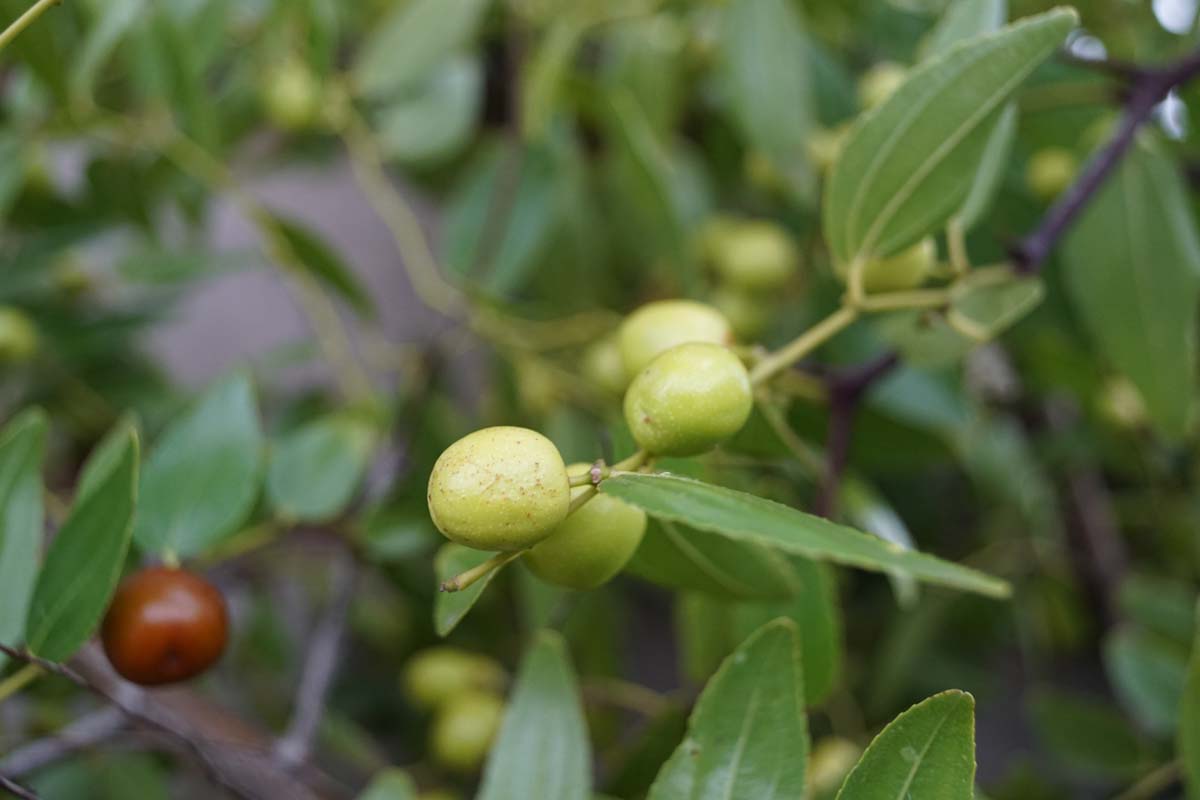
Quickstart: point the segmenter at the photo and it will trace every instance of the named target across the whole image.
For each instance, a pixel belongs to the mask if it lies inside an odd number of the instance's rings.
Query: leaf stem
[[[864,297],[859,304],[859,308],[868,312],[934,308],[947,305],[952,297],[952,288],[937,288],[892,292]]]
[[[7,45],[35,21],[47,10],[52,6],[56,5],[62,0],[39,0],[9,25],[0,35],[0,50]]]
[[[0,683],[0,704],[11,696],[17,693],[42,674],[42,669],[34,664],[27,664]]]
[[[440,590],[444,592],[456,592],[464,590],[491,573],[500,569],[524,554],[524,550],[499,553],[478,565],[460,574],[441,583]]]
[[[769,354],[752,369],[750,375],[751,382],[756,385],[761,384],[807,355],[855,321],[859,313],[858,309],[850,306],[843,306],[785,346]]]

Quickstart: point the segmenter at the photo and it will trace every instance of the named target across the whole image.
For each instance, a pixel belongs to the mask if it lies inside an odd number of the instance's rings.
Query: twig
[[[1157,796],[1180,779],[1182,774],[1182,763],[1177,759],[1158,767],[1138,780],[1135,784],[1114,798],[1114,800],[1148,800]]]
[[[1075,182],[1051,208],[1035,230],[1010,249],[1017,272],[1032,274],[1040,270],[1056,245],[1118,165],[1134,141],[1137,131],[1149,119],[1157,105],[1164,100],[1172,89],[1195,78],[1200,72],[1200,50],[1172,65],[1161,69],[1143,69],[1138,72],[1126,101],[1123,116],[1113,137],[1088,163]]]
[[[291,719],[284,735],[277,740],[274,749],[275,755],[286,769],[294,769],[307,761],[323,714],[328,693],[340,663],[350,607],[353,600],[359,571],[357,563],[349,552],[343,548],[330,569],[330,599],[325,612],[309,643]]]
[[[15,796],[21,800],[39,800],[39,796],[36,792],[9,778],[0,773],[0,788]]]
[[[0,35],[0,50],[6,46],[53,5],[57,5],[61,0],[40,0],[9,25]]]
[[[108,706],[89,714],[68,725],[55,735],[32,742],[12,751],[0,763],[0,772],[17,777],[29,774],[81,750],[88,749],[110,738],[126,725],[126,715],[116,707]]]

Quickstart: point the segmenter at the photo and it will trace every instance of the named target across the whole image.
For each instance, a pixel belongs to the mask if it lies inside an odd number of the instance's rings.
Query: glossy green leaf
[[[357,800],[417,800],[417,787],[407,773],[400,769],[388,768],[377,773],[365,789],[357,796]]]
[[[1187,671],[1187,651],[1162,638],[1134,628],[1124,627],[1113,632],[1105,639],[1104,656],[1106,670],[1117,694],[1127,710],[1147,728],[1161,734],[1168,734],[1176,730]]]
[[[648,800],[786,800],[804,796],[809,741],[805,711],[800,642],[794,622],[782,618],[769,623],[748,638],[725,662],[706,686],[689,721],[687,736],[662,768],[649,793]]]
[[[172,552],[182,559],[201,552],[235,530],[248,516],[258,495],[263,463],[263,440],[253,388],[247,375],[238,373],[217,382],[163,432],[146,462],[140,489],[141,499],[134,536],[141,549],[156,553]]]
[[[355,77],[360,91],[377,98],[424,79],[435,65],[467,44],[474,35],[484,16],[490,0],[456,0],[448,3],[443,0],[414,0],[396,6],[390,15],[377,25],[363,46],[355,66]]]
[[[929,59],[945,53],[961,41],[971,39],[995,31],[1005,24],[1007,16],[1007,0],[956,0],[949,4],[939,21],[923,44],[921,50],[922,59]]]
[[[823,220],[826,239],[837,261],[844,264],[894,253],[932,232],[961,208],[969,193],[989,137],[1009,97],[1032,71],[1055,51],[1079,19],[1072,10],[1058,9],[1017,23],[991,35],[958,44],[945,54],[914,69],[907,82],[880,107],[868,113],[854,129],[835,166],[826,191]]]
[[[603,482],[600,490],[644,509],[651,515],[669,521],[680,522],[736,540],[747,541],[814,559],[877,571],[899,570],[921,580],[997,597],[1006,597],[1010,590],[1006,582],[925,554],[903,549],[874,537],[756,496],[675,476],[634,474],[615,477]]]
[[[128,551],[138,489],[138,438],[132,427],[124,427],[122,435],[124,442],[119,458],[108,458],[110,466],[102,478],[96,480],[95,487],[81,497],[51,543],[35,588],[26,625],[25,643],[31,651],[41,657],[55,661],[65,661],[86,641],[98,624],[118,581]]]
[[[0,643],[12,645],[20,641],[25,631],[26,616],[37,576],[43,531],[43,487],[41,473],[48,427],[47,418],[41,410],[33,409],[21,413],[0,430]],[[0,654],[0,668],[7,658]]]
[[[733,0],[726,5],[721,24],[719,73],[736,121],[749,144],[768,157],[801,196],[811,196],[814,178],[808,159],[806,146],[815,120],[813,89],[811,85],[807,38],[795,4],[782,0]]]
[[[464,590],[453,592],[438,592],[434,601],[433,613],[435,630],[439,636],[447,636],[470,610],[499,571],[494,570]],[[435,574],[438,584],[482,563],[495,554],[476,550],[452,543],[440,548],[434,560]]]
[[[554,798],[558,800],[584,800],[591,795],[591,753],[576,679],[568,658],[564,641],[558,634],[546,631],[537,635],[521,664],[500,731],[486,763],[478,800],[528,800],[532,798]]]
[[[1177,738],[1177,749],[1183,768],[1188,795],[1191,800],[1200,800],[1200,604],[1196,614],[1197,625],[1187,670],[1180,714],[1180,720]]]
[[[385,157],[398,162],[422,165],[440,161],[460,151],[468,142],[475,128],[482,102],[483,75],[480,63],[477,58],[459,57],[448,60],[417,86],[392,99],[379,110],[375,127],[378,142]]]
[[[954,690],[935,695],[910,708],[895,719],[874,739],[846,780],[837,796],[839,800],[879,800],[883,798],[934,800],[972,800],[975,768],[974,701],[970,694]]]
[[[275,228],[311,275],[362,314],[373,315],[375,311],[372,300],[354,272],[330,246],[312,230],[300,223],[276,215],[274,219]]]
[[[1137,385],[1153,422],[1163,434],[1177,438],[1186,432],[1191,418],[1195,395],[1197,296],[1200,289],[1200,247],[1192,207],[1174,163],[1158,150],[1140,144],[1125,157],[1115,174],[1092,201],[1067,236],[1065,254],[1065,276],[1070,299],[1105,357]]]
[[[310,522],[326,521],[343,512],[363,478],[378,434],[374,428],[362,420],[346,415],[336,415],[314,420],[287,434],[272,446],[266,481],[267,494],[275,510],[287,520]]]
[[[730,599],[777,599],[791,597],[800,588],[786,559],[772,549],[750,542],[732,540],[727,537],[668,520],[651,520],[641,544],[626,569],[630,573],[651,582],[674,589],[692,590]]]

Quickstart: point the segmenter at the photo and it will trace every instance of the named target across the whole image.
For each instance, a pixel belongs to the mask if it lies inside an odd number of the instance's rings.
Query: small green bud
[[[273,123],[286,130],[303,130],[313,125],[320,116],[322,91],[318,80],[308,65],[298,58],[292,57],[276,65],[268,71],[263,89],[266,113]]]
[[[627,376],[633,378],[658,355],[678,345],[691,342],[706,342],[716,344],[729,344],[733,338],[728,321],[716,310],[704,304],[687,300],[670,300],[650,303],[636,310],[624,320],[618,332],[618,341]]]

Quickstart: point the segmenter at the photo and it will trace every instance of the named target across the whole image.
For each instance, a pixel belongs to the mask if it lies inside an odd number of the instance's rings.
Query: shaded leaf
[[[375,775],[368,786],[358,795],[357,800],[417,800],[417,789],[411,778],[403,770],[392,768],[381,771]]]
[[[1187,671],[1187,652],[1152,634],[1126,627],[1116,630],[1106,638],[1104,648],[1105,667],[1116,692],[1126,709],[1148,729],[1164,735],[1176,730]]]
[[[0,643],[12,645],[19,641],[24,633],[27,613],[37,577],[43,531],[43,487],[41,473],[48,428],[47,418],[40,409],[32,409],[19,414],[0,431]],[[0,668],[8,658],[0,654]]]
[[[1029,713],[1039,738],[1056,759],[1082,775],[1105,775],[1120,779],[1131,779],[1140,773],[1145,766],[1145,751],[1127,720],[1109,704],[1082,696],[1069,695],[1041,689],[1032,695],[1029,702]]]
[[[946,52],[959,42],[992,32],[1004,25],[1007,17],[1007,0],[957,0],[948,5],[942,16],[923,44],[921,50],[922,59],[933,58]]]
[[[456,592],[438,592],[435,598],[433,612],[435,630],[439,636],[446,636],[453,630],[474,605],[499,570],[494,570],[467,588]],[[482,563],[495,554],[472,549],[451,543],[440,548],[434,560],[435,574],[438,584]]]
[[[334,250],[313,231],[299,223],[276,215],[274,219],[275,228],[292,249],[303,266],[321,283],[333,291],[360,313],[373,316],[375,311],[372,301],[356,275]]]
[[[479,59],[461,57],[450,59],[416,87],[392,99],[378,111],[375,131],[380,148],[387,158],[403,163],[426,164],[444,159],[457,153],[469,140],[475,128],[482,100],[483,74]]]
[[[1196,800],[1200,797],[1200,605],[1198,605],[1196,617],[1197,621],[1197,630],[1194,639],[1186,677],[1177,742],[1179,757],[1182,763],[1189,799]]]
[[[362,480],[378,433],[363,420],[346,415],[335,415],[311,421],[286,435],[273,445],[266,481],[267,493],[277,513],[289,520],[311,522],[329,520],[343,511]]]

